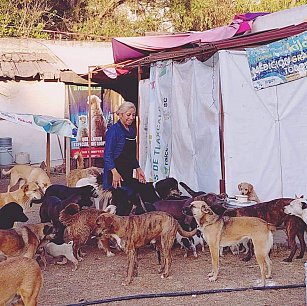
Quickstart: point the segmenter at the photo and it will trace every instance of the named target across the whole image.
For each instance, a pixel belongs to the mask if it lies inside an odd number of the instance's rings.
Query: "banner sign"
[[[149,142],[148,146],[150,161],[151,162],[146,164],[145,174],[148,180],[157,181],[165,178],[169,176],[170,168],[171,144],[171,100],[172,76],[172,61],[165,61],[163,62],[158,62],[150,68],[150,72],[148,120],[148,136]],[[151,169],[147,169],[149,165]]]
[[[71,156],[73,157],[77,151],[81,151],[83,157],[88,158],[89,156],[89,110],[88,87],[84,86],[68,85],[68,97],[70,117],[71,121],[77,126],[77,132],[73,138],[71,138]],[[113,124],[113,116],[111,110],[111,102],[103,98],[103,90],[100,88],[92,88],[91,93],[91,158],[97,158],[102,157],[104,151],[105,133],[109,125]]]
[[[253,48],[247,48],[246,51],[254,88],[258,90],[271,86],[273,86],[284,83],[304,77],[307,75],[307,32],[303,32],[303,33],[259,47]]]
[[[12,113],[8,112],[0,111],[0,118],[1,118],[14,123],[25,126],[30,127],[43,132],[55,134],[65,137],[74,137],[77,132],[77,128],[70,120],[57,118],[50,116],[44,115],[22,114]]]

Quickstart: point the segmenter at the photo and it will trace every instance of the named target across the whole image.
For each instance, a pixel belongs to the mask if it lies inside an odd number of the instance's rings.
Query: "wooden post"
[[[50,171],[51,173],[50,168],[51,164],[50,157],[50,133],[47,133],[47,137],[46,150],[46,159],[47,173],[50,178]]]
[[[92,130],[92,124],[91,120],[92,116],[91,105],[91,81],[92,75],[91,66],[89,66],[88,69],[88,123],[89,131],[88,142],[89,158],[89,162],[88,167],[92,167],[91,150]]]

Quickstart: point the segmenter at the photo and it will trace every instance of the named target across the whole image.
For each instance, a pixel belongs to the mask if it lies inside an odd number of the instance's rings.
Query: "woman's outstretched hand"
[[[115,168],[111,170],[112,172],[113,178],[112,182],[112,186],[116,189],[117,187],[121,187],[121,183],[123,180],[121,176]]]
[[[136,177],[138,180],[138,181],[142,183],[146,183],[146,178],[144,173],[142,169],[141,168],[137,168],[136,171]]]

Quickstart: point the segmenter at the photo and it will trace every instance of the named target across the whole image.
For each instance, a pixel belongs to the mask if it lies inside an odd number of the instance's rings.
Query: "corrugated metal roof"
[[[58,80],[60,77],[60,72],[64,70],[68,70],[67,66],[60,60],[56,57],[49,53],[39,52],[14,52],[2,51],[0,54],[0,79],[24,79],[47,80]]]

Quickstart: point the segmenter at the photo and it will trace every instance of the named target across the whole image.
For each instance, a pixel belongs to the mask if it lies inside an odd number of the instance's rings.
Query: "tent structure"
[[[296,194],[307,194],[307,180],[302,169],[306,169],[307,143],[307,127],[305,121],[307,110],[305,99],[307,95],[306,77],[287,83],[255,91],[252,81],[245,49],[264,45],[307,31],[307,23],[305,19],[297,21],[291,10],[258,17],[254,22],[261,18],[270,23],[264,31],[251,31],[213,40],[195,42],[192,38],[188,44],[171,48],[171,41],[165,43],[166,37],[159,37],[163,43],[159,46],[158,39],[154,40],[143,38],[115,39],[113,43],[114,61],[126,60],[114,67],[123,69],[125,73],[132,71],[132,76],[136,78],[136,68],[139,86],[139,124],[140,162],[148,179],[155,181],[166,176],[173,176],[177,179],[188,183],[193,189],[217,192],[225,191],[230,195],[237,194],[237,184],[243,181],[252,182],[261,201],[279,197],[292,197]],[[300,12],[307,12],[307,5],[299,7]],[[99,78],[101,67],[96,70],[95,79]],[[282,27],[278,21],[286,15]],[[181,37],[183,43],[189,39]],[[153,40],[152,46],[147,46]]]

